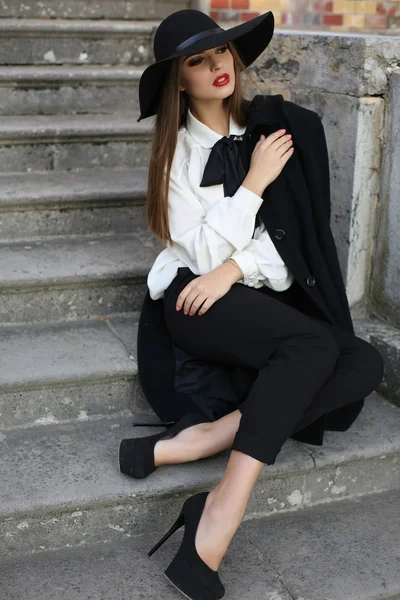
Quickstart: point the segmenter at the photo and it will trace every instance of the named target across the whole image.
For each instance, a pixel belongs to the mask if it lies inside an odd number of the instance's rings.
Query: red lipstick
[[[220,75],[214,80],[213,85],[218,86],[222,86],[228,83],[230,80],[229,74],[225,73]]]

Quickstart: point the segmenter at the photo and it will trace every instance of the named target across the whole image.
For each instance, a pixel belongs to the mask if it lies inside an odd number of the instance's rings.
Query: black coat
[[[285,165],[281,173],[265,190],[262,196],[264,200],[257,214],[257,219],[261,219],[284,262],[311,301],[315,317],[337,325],[354,334],[353,325],[336,249],[330,226],[330,182],[328,152],[322,121],[316,112],[284,100],[282,94],[271,96],[256,95],[251,102],[246,131],[239,146],[246,173],[249,167],[252,152],[262,132],[266,136],[282,127],[292,134],[294,153]],[[174,344],[165,325],[163,313],[163,299],[153,301],[147,291],[140,316],[138,334],[138,357],[139,379],[146,398],[161,420],[174,421],[187,411],[202,411],[210,420],[214,420],[233,410],[246,396],[256,376],[256,371],[195,359]],[[363,407],[365,398],[361,398],[350,405],[327,413],[291,437],[296,440],[318,445],[323,443],[324,430],[346,431],[354,421]]]

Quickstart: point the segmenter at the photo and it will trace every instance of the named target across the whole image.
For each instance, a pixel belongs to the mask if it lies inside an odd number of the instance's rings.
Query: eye
[[[199,59],[195,59],[190,62],[189,61],[189,66],[194,66],[198,64],[202,61],[202,58],[197,58]],[[221,52],[220,51],[223,53],[228,49],[228,45],[225,45],[217,50],[217,52]]]

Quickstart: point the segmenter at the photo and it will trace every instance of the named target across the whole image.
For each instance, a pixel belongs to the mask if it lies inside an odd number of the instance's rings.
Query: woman
[[[283,201],[283,197],[273,198],[274,184],[290,171],[291,159],[296,151],[290,134],[278,127],[256,141],[248,164],[240,149],[252,104],[242,98],[240,74],[264,50],[272,37],[274,24],[271,12],[224,32],[210,17],[194,9],[174,12],[159,25],[154,42],[156,62],[143,72],[139,92],[143,118],[157,113],[150,164],[147,204],[150,229],[165,243],[147,278],[152,300],[163,298],[164,320],[175,343],[196,358],[252,369],[258,374],[239,407],[211,423],[199,415],[189,413],[163,434],[120,442],[120,471],[140,479],[162,465],[196,460],[232,448],[225,473],[216,488],[188,497],[176,522],[151,551],[149,557],[178,527],[185,526],[183,542],[164,575],[187,597],[193,600],[221,598],[225,591],[217,570],[243,517],[251,491],[265,463],[273,464],[285,440],[329,411],[353,403],[376,388],[383,376],[383,361],[377,349],[327,318],[322,300],[312,302],[281,257],[266,228],[264,205]],[[298,255],[309,241],[298,237]],[[297,208],[289,205],[288,229]],[[328,272],[322,292],[332,283]],[[312,288],[316,282],[308,275],[306,284]],[[264,215],[256,226],[256,217]]]

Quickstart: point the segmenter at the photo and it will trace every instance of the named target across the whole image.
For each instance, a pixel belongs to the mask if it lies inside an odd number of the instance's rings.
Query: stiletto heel
[[[163,537],[159,542],[157,542],[153,548],[149,551],[147,555],[150,557],[172,534],[184,525],[184,515],[183,510],[182,510],[176,521],[169,530]]]
[[[123,439],[120,443],[118,454],[118,463],[119,471],[122,473],[138,479],[146,477],[158,467],[154,463],[154,448],[156,443],[161,439],[166,439],[174,436],[181,431],[193,425],[205,422],[209,422],[205,416],[199,413],[187,413],[176,422],[173,426],[160,433],[149,436],[135,438]]]
[[[163,573],[167,578],[181,593],[191,600],[218,600],[224,596],[225,589],[219,577],[218,572],[210,568],[201,558],[197,552],[195,545],[195,539],[198,526],[209,491],[198,493],[190,497],[185,501],[178,519],[163,538],[150,551],[149,556],[175,531],[181,526],[185,525],[184,535],[180,546],[173,560]]]

